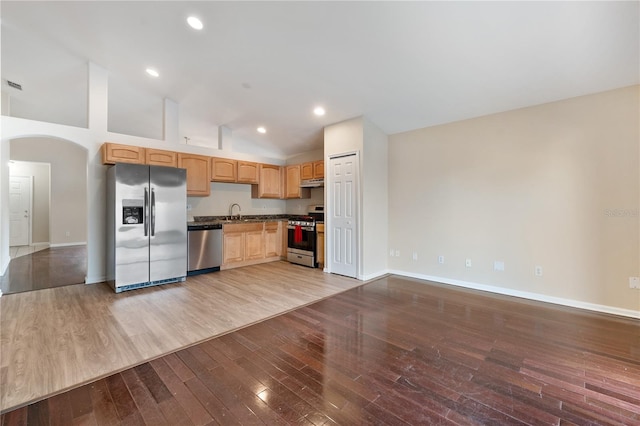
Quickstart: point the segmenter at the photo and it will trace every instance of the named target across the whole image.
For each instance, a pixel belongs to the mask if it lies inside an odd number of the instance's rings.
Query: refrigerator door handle
[[[144,189],[144,236],[146,237],[148,236],[149,222],[149,198],[148,189],[146,186]]]
[[[151,229],[151,236],[155,236],[155,225],[156,213],[155,192],[154,188],[151,188],[151,221],[150,225]]]

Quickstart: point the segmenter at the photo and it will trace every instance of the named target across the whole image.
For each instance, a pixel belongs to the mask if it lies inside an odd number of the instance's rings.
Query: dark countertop
[[[194,216],[194,221],[187,222],[187,226],[204,225],[230,224],[245,223],[250,223],[272,221],[285,221],[292,215],[282,214],[276,215],[251,215],[241,216],[241,220],[236,218],[229,220],[227,216]]]

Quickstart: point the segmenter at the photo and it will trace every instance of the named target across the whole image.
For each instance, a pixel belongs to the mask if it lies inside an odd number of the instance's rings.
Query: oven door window
[[[308,230],[308,228],[302,227],[301,238],[296,242],[295,233],[295,226],[288,226],[288,247],[291,248],[308,251],[315,253],[316,239],[316,235],[314,230]]]

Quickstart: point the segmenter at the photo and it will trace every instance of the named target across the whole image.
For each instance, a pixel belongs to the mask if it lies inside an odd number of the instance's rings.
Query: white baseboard
[[[73,242],[69,243],[58,243],[50,244],[50,247],[53,248],[60,247],[64,247],[77,246],[86,245],[86,242]]]
[[[10,261],[10,257],[7,257],[7,259],[0,259],[1,262],[2,260],[2,264],[0,266],[0,275],[4,275],[9,265]]]
[[[50,247],[50,243],[48,242],[38,242],[36,243],[32,243],[31,246],[36,247]]]
[[[85,284],[94,284],[104,282],[106,281],[106,276],[96,276],[88,277],[90,276],[85,276]]]
[[[390,270],[384,269],[386,270],[379,271],[371,274],[363,275],[362,275],[357,278],[363,281],[367,281],[376,279],[388,274]]]
[[[391,274],[451,285],[505,295],[523,298],[543,302],[555,304],[582,309],[632,318],[640,319],[640,311],[636,311],[598,304],[569,299],[522,291],[465,281],[414,273],[396,270],[387,271]]]

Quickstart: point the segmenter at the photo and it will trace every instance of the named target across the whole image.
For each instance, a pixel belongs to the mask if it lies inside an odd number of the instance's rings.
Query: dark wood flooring
[[[0,289],[3,294],[8,294],[76,284],[84,283],[86,274],[86,246],[62,247],[50,248],[12,259],[4,275],[0,277]]]
[[[354,425],[371,424],[388,425],[467,424],[640,425],[640,321],[437,285],[391,276],[308,306],[160,358],[1,416],[1,426],[18,425],[96,424],[101,425],[206,425],[259,424]]]

